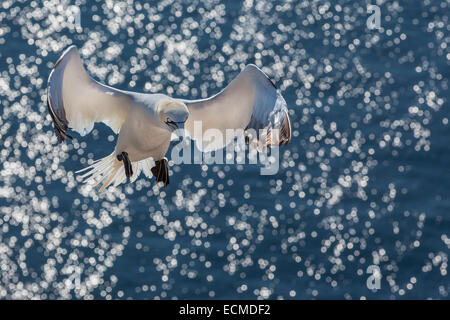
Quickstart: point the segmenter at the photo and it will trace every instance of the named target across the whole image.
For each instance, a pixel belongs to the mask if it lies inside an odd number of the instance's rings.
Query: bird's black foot
[[[155,177],[156,178],[156,182],[163,182],[165,188],[169,183],[169,175],[168,162],[166,158],[163,158],[163,159],[155,161],[155,166],[151,168],[152,173]]]
[[[132,177],[133,173],[131,162],[128,157],[128,153],[126,152],[122,152],[121,154],[117,155],[117,159],[120,161],[123,161],[125,172],[126,176],[128,180]]]

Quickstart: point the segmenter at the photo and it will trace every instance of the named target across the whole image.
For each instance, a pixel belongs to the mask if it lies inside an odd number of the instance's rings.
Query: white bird
[[[101,190],[112,184],[116,186],[128,179],[133,182],[142,170],[149,179],[154,174],[157,182],[163,182],[165,187],[169,182],[168,160],[164,157],[170,145],[172,132],[185,128],[189,136],[196,140],[198,148],[204,152],[222,148],[231,141],[230,137],[209,142],[194,133],[194,121],[201,121],[203,130],[214,128],[220,130],[225,138],[227,129],[241,129],[246,133],[254,129],[257,133],[257,137],[249,135],[252,139],[267,145],[283,145],[289,143],[291,138],[291,128],[285,100],[270,79],[256,65],[249,65],[221,92],[207,99],[191,101],[173,98],[163,94],[146,94],[119,90],[99,83],[88,76],[76,47],[71,45],[57,61],[48,79],[47,96],[47,106],[52,119],[55,132],[59,142],[72,137],[66,133],[68,129],[75,130],[83,136],[91,131],[95,122],[103,122],[119,135],[115,149],[110,155],[79,171],[90,170],[83,174],[84,182],[94,181],[96,185],[103,182]],[[258,135],[260,129],[272,130],[278,128],[279,134],[275,139],[269,135]]]

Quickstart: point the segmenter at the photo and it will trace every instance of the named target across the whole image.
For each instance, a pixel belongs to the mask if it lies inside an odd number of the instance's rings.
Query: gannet
[[[291,139],[291,126],[286,103],[280,92],[266,74],[253,64],[247,65],[240,73],[225,89],[213,96],[202,100],[188,100],[173,98],[163,94],[148,94],[119,90],[95,81],[87,74],[76,46],[68,47],[55,64],[48,78],[47,95],[47,105],[57,138],[60,143],[71,137],[66,131],[73,130],[84,136],[92,130],[95,122],[102,122],[111,128],[114,133],[118,134],[117,143],[112,153],[76,173],[87,171],[82,176],[85,182],[103,183],[100,191],[112,184],[116,186],[127,180],[134,182],[142,171],[149,178],[155,175],[157,183],[162,182],[166,187],[169,183],[169,170],[166,155],[174,132],[185,134],[195,140],[198,148],[204,152],[220,149],[230,142],[229,138],[203,142],[199,133],[193,135],[195,122],[201,121],[203,130],[218,129],[225,134],[227,129],[241,129],[244,133],[257,131],[256,136],[249,134],[246,138],[268,146],[286,145]],[[279,133],[275,138],[270,135],[261,135],[257,132],[262,129],[269,130],[277,129]]]

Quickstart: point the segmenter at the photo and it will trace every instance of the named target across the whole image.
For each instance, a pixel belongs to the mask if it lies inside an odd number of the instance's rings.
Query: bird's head
[[[165,128],[172,132],[179,130],[182,134],[184,131],[184,124],[190,114],[186,105],[180,101],[174,100],[165,100],[160,103],[157,107],[158,116],[161,122]]]

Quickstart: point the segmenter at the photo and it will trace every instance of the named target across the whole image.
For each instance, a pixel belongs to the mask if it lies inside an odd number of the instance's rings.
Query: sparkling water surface
[[[0,299],[196,299],[200,298],[269,299],[449,299],[448,259],[450,244],[450,200],[449,59],[449,1],[372,1],[381,8],[381,29],[369,30],[366,25],[368,1],[196,1],[97,1],[77,0],[21,1],[1,0],[0,11]],[[74,133],[74,140],[58,145],[45,104],[47,76],[60,54],[71,44],[77,45],[88,72],[97,80],[120,89],[152,93],[161,92],[177,97],[196,99],[214,95],[233,79],[248,62],[260,66],[281,89],[289,108],[293,136],[290,144],[280,149],[280,171],[274,176],[260,176],[258,165],[172,165],[170,184],[165,190],[143,176],[134,183],[109,188],[106,192],[82,184],[75,171],[112,152],[116,139],[109,128],[99,123],[86,138]],[[379,290],[367,289],[368,266],[378,265],[382,276]],[[80,25],[75,14],[80,9]]]

